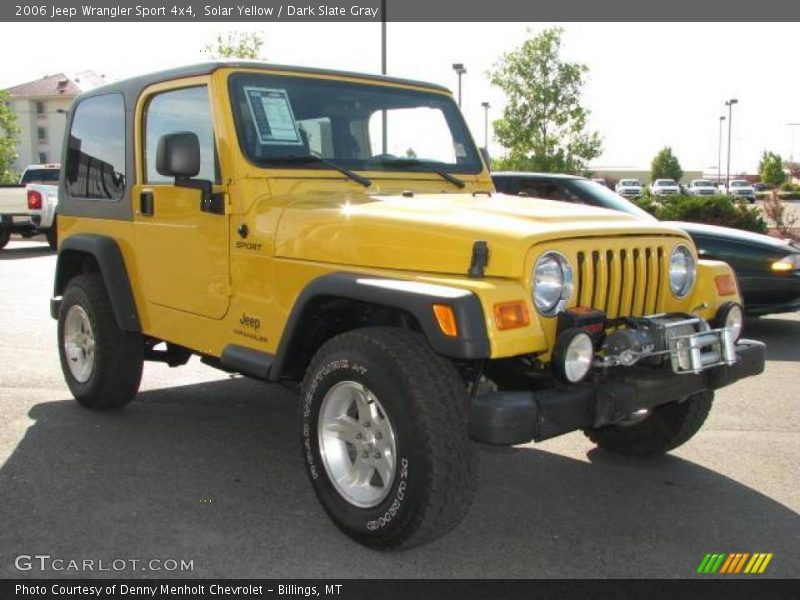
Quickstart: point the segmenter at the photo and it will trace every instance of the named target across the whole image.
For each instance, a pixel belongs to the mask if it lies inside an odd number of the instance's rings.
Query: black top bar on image
[[[724,4],[714,0],[674,0],[665,3],[643,2],[639,0],[563,0],[558,2],[535,0],[360,0],[118,0],[109,2],[105,0],[18,0],[18,2],[0,3],[0,21],[7,22],[93,22],[119,21],[124,22],[280,22],[379,22],[383,20],[405,22],[517,22],[521,21],[602,22],[620,21],[629,22],[741,22],[800,21],[800,4],[778,0],[766,0],[756,3],[733,0]]]

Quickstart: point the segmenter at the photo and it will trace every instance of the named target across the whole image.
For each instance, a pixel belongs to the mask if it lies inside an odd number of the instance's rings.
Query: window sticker
[[[286,90],[257,87],[243,87],[246,97],[251,116],[256,127],[260,143],[264,145],[299,145],[303,144],[293,113]]]
[[[467,154],[465,147],[462,143],[454,142],[454,150],[457,158],[466,158]]]

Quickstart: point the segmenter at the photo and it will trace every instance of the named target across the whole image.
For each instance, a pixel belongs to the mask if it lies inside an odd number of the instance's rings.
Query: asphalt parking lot
[[[765,318],[750,323],[745,335],[768,342],[767,373],[719,392],[711,417],[698,436],[668,457],[648,461],[619,459],[595,449],[579,432],[534,446],[481,451],[481,486],[471,513],[458,529],[432,545],[402,553],[386,554],[366,550],[340,534],[317,503],[302,467],[294,394],[282,388],[228,376],[193,360],[184,368],[172,370],[161,364],[146,364],[141,395],[124,410],[108,413],[88,412],[71,399],[58,366],[55,323],[47,313],[56,256],[43,243],[13,241],[0,254],[0,560],[0,577],[115,576],[335,578],[350,577],[691,577],[706,552],[773,552],[774,557],[763,577],[796,577],[800,571],[800,318],[796,315]],[[69,559],[192,559],[191,572],[95,572],[16,570],[15,556],[35,554]]]

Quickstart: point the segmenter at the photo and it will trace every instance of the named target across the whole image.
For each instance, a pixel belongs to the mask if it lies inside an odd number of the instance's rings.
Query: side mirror
[[[480,153],[486,165],[487,169],[491,170],[491,160],[488,148],[484,147],[480,147]]]
[[[192,132],[182,131],[162,135],[158,141],[156,156],[156,170],[161,175],[175,178],[174,185],[178,187],[197,189],[201,191],[201,211],[220,214],[224,214],[224,206],[221,198],[213,194],[213,183],[208,180],[195,178],[200,171],[201,157],[199,140],[197,135]]]
[[[196,134],[192,132],[176,132],[160,136],[158,143],[156,157],[156,169],[160,175],[178,178],[193,178],[200,172],[200,149],[199,140]]]

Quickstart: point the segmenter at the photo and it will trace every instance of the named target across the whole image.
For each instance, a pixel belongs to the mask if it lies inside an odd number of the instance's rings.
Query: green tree
[[[656,155],[653,159],[651,165],[651,181],[661,178],[668,178],[679,182],[683,175],[683,171],[677,158],[673,153],[671,147],[663,147]]]
[[[261,50],[264,45],[264,41],[261,35],[255,32],[227,31],[225,34],[219,33],[213,43],[206,45],[205,50],[213,59],[235,58],[257,60],[265,60],[261,54]]]
[[[777,186],[781,185],[786,179],[786,174],[783,169],[783,161],[779,154],[768,151],[763,152],[759,165],[759,173],[762,181]]]
[[[19,140],[19,131],[16,115],[11,108],[9,99],[10,97],[8,91],[0,91],[0,184],[9,184],[16,183],[18,179],[18,174],[14,172],[13,167],[15,161],[17,157],[17,147]]]
[[[602,145],[599,133],[587,131],[589,111],[581,105],[581,94],[588,68],[584,64],[565,62],[560,56],[563,29],[555,27],[547,29],[524,42],[521,47],[505,54],[489,74],[491,83],[505,91],[507,102],[502,118],[493,122],[496,139],[509,151],[504,163],[509,168],[523,168],[546,172],[585,173],[589,161],[600,156]]]

